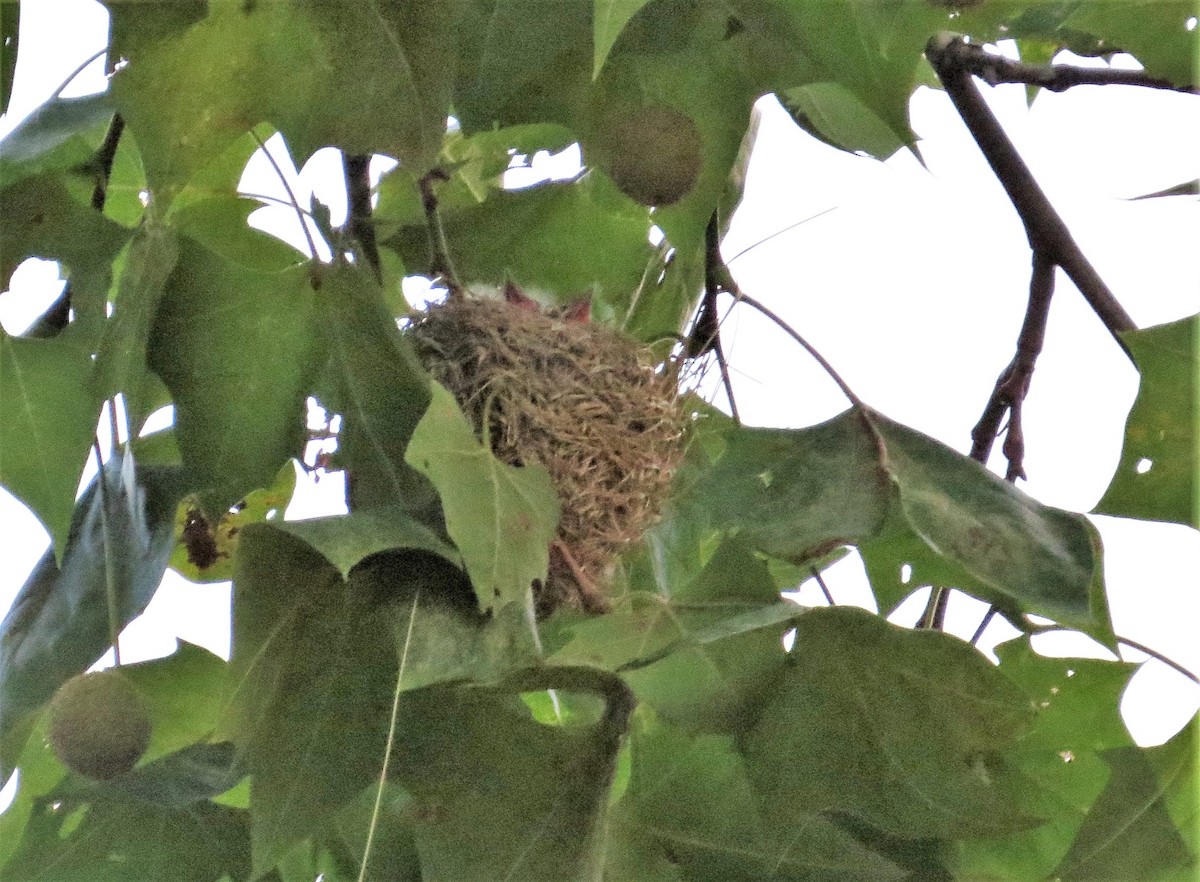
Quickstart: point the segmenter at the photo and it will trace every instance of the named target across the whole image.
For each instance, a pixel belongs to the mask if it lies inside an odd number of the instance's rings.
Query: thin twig
[[[93,452],[98,468],[97,477],[101,506],[101,529],[104,546],[105,582],[105,590],[109,636],[114,654],[114,663],[118,668],[121,664],[119,641],[120,631],[120,615],[117,591],[112,529],[110,519],[114,512],[105,474],[105,465],[98,437],[93,437]]]
[[[1175,670],[1195,683],[1200,684],[1200,676],[1164,655],[1136,641],[1117,636],[1117,642],[1150,656]]]
[[[103,140],[88,164],[96,173],[96,180],[91,199],[91,207],[97,211],[103,211],[106,203],[108,187],[116,154],[125,125],[121,114],[117,113],[112,118]]]
[[[309,255],[314,261],[318,259],[318,252],[306,221],[306,213],[301,207],[281,168],[262,139],[252,129],[251,133],[266,158],[276,173],[289,198],[290,202],[296,213],[304,236],[309,248]]]
[[[450,302],[461,301],[466,295],[454,269],[438,206],[439,202],[434,189],[434,183],[448,181],[449,177],[443,169],[435,167],[422,177],[418,184],[426,217],[431,253],[431,270],[435,279],[440,279],[446,285]]]
[[[835,210],[839,206],[833,206],[801,220],[788,225],[755,242],[725,261],[726,265],[730,264],[744,256],[752,250],[781,235]]]
[[[381,812],[383,794],[387,780],[391,755],[393,750],[402,693],[402,682],[406,667],[409,648],[412,642],[413,630],[421,593],[420,587],[414,593],[412,608],[400,659],[387,736],[378,785],[363,851],[363,855],[357,882],[362,882],[366,877],[367,868],[375,834]]]
[[[959,51],[958,60],[965,70],[991,85],[1006,83],[1021,83],[1059,92],[1081,85],[1125,85],[1193,93],[1200,92],[1196,84],[1177,84],[1165,79],[1150,76],[1141,70],[1124,70],[1109,68],[1085,68],[1061,64],[1033,65],[989,53],[980,44],[964,44],[964,48]]]
[[[773,322],[811,355],[835,383],[855,408],[862,412],[866,412],[868,408],[817,350],[785,321],[766,306],[739,289],[735,294],[736,299],[747,304]]]
[[[973,443],[970,457],[986,465],[1005,414],[1010,415],[1006,439],[1003,450],[1008,460],[1007,480],[1011,481],[1026,477],[1023,466],[1024,444],[1021,417],[1021,406],[1028,392],[1038,356],[1043,348],[1050,305],[1054,289],[1055,266],[1041,251],[1034,251],[1027,312],[1018,338],[1015,356],[999,376],[983,413],[971,434]]]
[[[815,579],[827,602],[831,606],[836,605],[831,593],[823,579],[821,572],[813,566],[810,570],[812,577]]]
[[[931,38],[926,48],[926,54],[958,111],[1020,216],[1032,249],[1063,268],[1124,351],[1130,354],[1119,333],[1136,329],[1136,325],[1084,255],[972,81],[967,67],[970,54],[968,45],[960,35],[942,33]]]
[[[973,634],[969,641],[972,645],[976,645],[997,613],[996,607],[990,604],[976,630]]]
[[[372,217],[371,190],[369,170],[371,158],[370,154],[344,154],[344,170],[347,183],[348,199],[348,209],[347,226],[351,235],[357,240],[362,249],[364,258],[371,267],[377,280],[382,282],[382,266],[377,242],[375,226]]]

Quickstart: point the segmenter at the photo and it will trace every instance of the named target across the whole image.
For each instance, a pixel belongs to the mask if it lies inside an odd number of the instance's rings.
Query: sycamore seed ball
[[[682,111],[664,104],[652,104],[629,111],[614,112],[606,117],[597,135],[597,148],[606,169],[620,190],[639,203],[650,206],[665,206],[679,201],[694,189],[702,168],[702,143],[700,134],[692,118]]]
[[[147,750],[151,732],[150,717],[141,696],[125,676],[116,670],[77,675],[64,683],[55,694],[50,704],[49,739],[55,754],[63,764],[73,771],[96,780],[108,780],[129,771]]]

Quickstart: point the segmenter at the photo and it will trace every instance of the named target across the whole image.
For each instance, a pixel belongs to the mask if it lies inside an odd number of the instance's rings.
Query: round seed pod
[[[129,771],[146,751],[151,733],[150,717],[142,698],[130,681],[115,669],[75,676],[60,686],[50,703],[48,739],[58,759],[71,770],[95,780],[108,780]]]

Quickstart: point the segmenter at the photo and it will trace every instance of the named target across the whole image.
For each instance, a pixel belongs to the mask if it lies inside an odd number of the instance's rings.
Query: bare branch
[[[1029,389],[1037,358],[1043,347],[1050,304],[1054,288],[1055,265],[1041,252],[1035,252],[1026,315],[1018,338],[1016,354],[997,380],[983,414],[972,432],[973,445],[970,456],[981,464],[986,464],[1004,416],[1009,413],[1009,422],[1004,452],[1009,462],[1007,479],[1011,481],[1026,477],[1023,467],[1024,444],[1021,417],[1021,407]]]
[[[1195,94],[1200,92],[1196,84],[1177,84],[1168,80],[1149,76],[1144,71],[1124,70],[1108,68],[1085,68],[1061,64],[1033,65],[989,53],[980,44],[965,44],[957,59],[964,70],[979,77],[990,85],[1006,83],[1021,83],[1059,92],[1081,85],[1125,85],[1176,91]]]
[[[721,287],[720,280],[721,270],[724,266],[720,253],[720,243],[718,214],[714,210],[706,227],[705,246],[705,286],[701,306],[684,347],[684,359],[699,358],[710,352],[715,354],[722,382],[730,407],[731,415],[735,421],[741,423],[733,391],[728,364],[722,345],[718,317],[717,300]]]
[[[439,203],[434,188],[434,183],[449,180],[448,176],[443,169],[435,167],[422,176],[418,183],[426,218],[431,250],[431,269],[435,278],[439,279],[446,285],[450,302],[460,301],[465,297],[464,290],[453,267],[445,234],[438,208]]]
[[[375,226],[372,218],[371,191],[369,172],[371,156],[366,154],[344,154],[344,171],[347,183],[348,201],[347,227],[350,233],[359,243],[362,249],[364,258],[374,272],[377,281],[382,281],[382,266],[376,236]]]
[[[1120,331],[1136,330],[1136,325],[1080,250],[1062,219],[1054,209],[970,78],[968,61],[971,54],[969,46],[961,36],[943,33],[931,38],[926,48],[926,53],[950,97],[1016,209],[1023,223],[1032,249],[1063,268],[1125,352],[1129,351],[1118,335]]]

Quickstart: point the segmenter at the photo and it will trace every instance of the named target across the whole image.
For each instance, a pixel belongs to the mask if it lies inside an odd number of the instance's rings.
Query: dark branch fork
[[[1129,351],[1119,335],[1137,327],[1078,246],[971,79],[972,74],[991,84],[1009,82],[1033,84],[1056,91],[1084,84],[1122,84],[1196,92],[1196,86],[1180,86],[1133,71],[1093,70],[1061,66],[1031,66],[993,55],[959,35],[941,33],[930,39],[925,53],[951,99],[1021,218],[1033,253],[1033,260],[1028,305],[1013,359],[1000,375],[978,424],[973,428],[971,457],[986,465],[1006,412],[1009,420],[1003,451],[1008,462],[1006,478],[1010,483],[1025,477],[1022,407],[1044,339],[1057,267],[1061,266],[1128,356]],[[943,625],[949,591],[935,590],[923,620],[936,628]],[[970,642],[979,640],[997,611],[991,606]]]
[[[956,60],[961,69],[978,77],[990,85],[1006,83],[1021,83],[1059,92],[1081,85],[1125,85],[1198,94],[1200,89],[1196,84],[1177,84],[1165,79],[1153,77],[1140,70],[1123,70],[1107,68],[1083,68],[1071,65],[1051,64],[1033,65],[990,53],[980,44],[963,43],[956,51]]]

